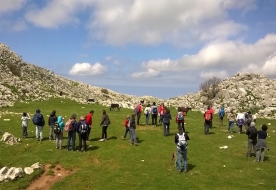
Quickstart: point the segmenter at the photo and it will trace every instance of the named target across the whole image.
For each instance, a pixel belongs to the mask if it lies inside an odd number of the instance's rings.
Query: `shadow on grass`
[[[136,138],[137,143],[139,143],[139,144],[145,140],[142,140],[137,137]]]
[[[208,135],[212,135],[216,133],[213,132],[209,132]]]
[[[90,141],[98,141],[102,138],[92,138],[94,139],[90,139]]]
[[[89,151],[89,150],[93,151],[91,150],[96,150],[100,148],[98,146],[94,146],[90,147],[88,146],[87,150]]]
[[[116,141],[117,137],[116,136],[112,136],[106,139],[109,140],[115,139]]]
[[[188,163],[188,169],[189,171],[194,170],[192,169],[196,167],[197,166],[189,163]]]

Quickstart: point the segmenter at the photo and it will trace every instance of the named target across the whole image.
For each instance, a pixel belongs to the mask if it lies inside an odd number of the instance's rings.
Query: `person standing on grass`
[[[158,113],[160,117],[159,118],[159,123],[161,123],[162,125],[163,119],[163,114],[164,114],[166,110],[165,109],[164,103],[161,103],[158,109]]]
[[[130,135],[130,144],[138,146],[139,144],[137,143],[136,134],[136,127],[135,118],[136,114],[132,114],[130,121],[130,129],[129,127]]]
[[[224,106],[221,106],[221,107],[218,113],[219,119],[219,126],[223,126],[223,119],[225,115],[225,111]]]
[[[158,107],[156,106],[156,102],[153,102],[153,105],[151,107],[151,113],[152,121],[152,125],[155,126],[157,125],[157,119],[158,111]]]
[[[140,126],[140,120],[141,114],[143,110],[141,103],[142,105],[141,101],[140,103],[137,103],[139,104],[135,107],[134,112],[136,114],[137,118],[137,126]]]
[[[86,140],[89,141],[89,137],[92,127],[92,117],[94,113],[94,110],[92,110],[86,115],[85,119],[88,124],[88,127],[87,136]]]
[[[72,114],[71,118],[66,123],[65,128],[68,128],[68,136],[67,147],[67,151],[71,151],[70,150],[70,144],[72,140],[72,148],[71,150],[74,151],[75,151],[75,147],[76,133],[77,124],[76,120],[77,116],[76,114]]]
[[[253,147],[254,153],[255,154],[256,154],[255,147],[257,143],[257,129],[255,127],[255,122],[251,122],[250,127],[249,127],[247,131],[246,129],[246,135],[248,135],[248,146],[247,157],[251,157],[251,151]]]
[[[62,116],[58,116],[57,121],[57,123],[60,129],[60,133],[54,135],[56,135],[56,149],[60,149],[61,151],[62,147],[63,131],[65,126],[64,119]]]
[[[235,119],[235,115],[233,111],[233,108],[232,110],[231,108],[230,113],[229,112],[227,117],[228,121],[228,132],[234,133],[233,132]]]
[[[27,129],[28,127],[28,121],[31,119],[29,115],[25,112],[24,111],[21,118],[22,124],[22,130],[23,138],[26,138],[28,135]]]
[[[164,135],[165,137],[170,135],[170,121],[172,118],[170,112],[170,110],[168,109],[166,109],[166,113],[164,114],[163,115],[163,121],[164,131]]]
[[[57,139],[56,138],[56,136],[54,132],[54,128],[56,121],[57,123],[58,118],[56,116],[56,112],[57,111],[53,110],[48,119],[48,125],[50,130],[49,131],[49,141]]]
[[[187,150],[188,144],[188,140],[190,140],[189,136],[184,132],[183,131],[181,127],[178,128],[178,132],[175,136],[175,143],[177,146],[177,167],[178,173],[181,173],[183,168],[185,173],[188,171]],[[182,164],[182,159],[183,161],[183,167]]]
[[[262,125],[262,130],[257,131],[258,139],[257,143],[255,147],[256,153],[256,162],[257,162],[261,161],[262,163],[264,161],[264,157],[265,155],[264,151],[266,148],[269,152],[269,148],[268,148],[266,143],[266,139],[268,135],[267,134],[267,129],[268,129],[267,125],[263,124],[265,125]]]
[[[183,131],[184,132],[185,132],[184,121],[185,112],[184,112],[180,110],[178,110],[178,113],[176,115],[176,123],[178,124],[178,128],[181,127]]]
[[[243,113],[238,113],[236,119],[236,123],[238,127],[238,133],[241,134],[242,132],[242,127],[245,123],[245,114]]]
[[[82,151],[82,145],[83,143],[84,147],[83,151],[86,152],[87,150],[87,146],[86,142],[88,134],[87,134],[89,129],[89,125],[85,119],[85,117],[83,116],[81,116],[79,122],[77,124],[77,130],[79,137],[79,151]]]
[[[211,126],[211,122],[213,117],[212,112],[210,109],[210,106],[208,106],[206,111],[205,112],[203,116],[204,118],[204,134],[207,135],[209,134],[209,129]]]
[[[213,110],[212,105],[208,106],[211,108],[209,110],[212,115],[210,123],[210,128],[214,127],[213,126],[213,122],[212,121],[214,113],[214,108]]]
[[[122,137],[123,140],[127,139],[126,138],[127,133],[129,132],[130,124],[130,117],[128,114],[126,118],[124,121],[125,132],[123,136]]]
[[[144,111],[144,112],[146,119],[146,125],[150,124],[149,123],[149,119],[151,114],[151,109],[150,104],[148,104]]]
[[[245,125],[246,131],[247,129],[250,125],[253,120],[253,115],[252,117],[251,111],[248,111],[245,115]]]
[[[45,124],[45,121],[43,115],[41,113],[40,109],[36,109],[36,113],[34,115],[32,120],[34,125],[36,126],[36,140],[40,140],[41,142],[43,139],[43,128]]]
[[[101,120],[100,126],[102,126],[102,138],[98,141],[101,141],[102,142],[107,140],[107,130],[109,123],[110,125],[110,120],[108,116],[109,115],[107,115],[105,110],[103,110],[102,115],[102,122]]]

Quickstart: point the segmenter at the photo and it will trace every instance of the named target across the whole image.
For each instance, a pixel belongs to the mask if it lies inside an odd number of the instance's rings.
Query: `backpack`
[[[152,113],[155,114],[159,113],[158,112],[158,111],[157,107],[153,107],[152,109]]]
[[[42,119],[41,115],[36,113],[33,118],[32,120],[34,125],[41,125],[42,123]]]
[[[220,117],[223,117],[225,114],[225,110],[224,109],[220,109],[219,114]]]
[[[124,122],[124,126],[127,127],[128,127],[129,119],[125,119]]]
[[[185,133],[184,132],[181,136],[178,132],[177,136],[178,134],[178,144],[177,145],[181,150],[185,150],[186,149],[188,144],[185,137]]]
[[[250,136],[249,134],[250,139],[257,139],[257,129],[254,127],[249,127],[248,129],[250,132]]]
[[[67,132],[74,131],[74,120],[73,119],[69,119],[65,124],[65,131]]]
[[[140,110],[138,106],[134,109],[134,112],[136,115],[140,113]]]
[[[59,125],[59,123],[55,123],[54,128],[53,130],[55,134],[57,134],[61,133],[61,129]]]
[[[182,112],[178,112],[177,119],[179,121],[185,120],[184,119],[184,117]]]
[[[79,130],[80,134],[82,134],[87,133],[88,129],[88,126],[86,121],[81,121],[81,126],[80,124]]]
[[[211,121],[211,117],[212,119],[211,115],[212,115],[208,109],[205,113],[205,117],[204,117],[206,121]]]

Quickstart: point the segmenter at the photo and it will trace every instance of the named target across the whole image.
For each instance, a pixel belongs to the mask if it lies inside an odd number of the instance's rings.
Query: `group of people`
[[[79,138],[79,142],[78,151],[87,151],[87,146],[86,141],[88,141],[90,135],[92,124],[92,119],[94,112],[92,109],[86,116],[81,116],[77,122],[77,115],[73,113],[68,121],[64,122],[64,117],[60,116],[56,116],[56,112],[57,111],[53,110],[48,119],[49,133],[49,141],[56,140],[55,144],[57,149],[62,149],[62,145],[63,133],[64,131],[68,132],[67,146],[66,147],[68,151],[73,150],[71,151],[76,151],[76,135],[78,134]],[[45,120],[43,115],[38,108],[32,119],[26,112],[23,113],[21,118],[22,124],[22,130],[23,138],[26,138],[28,136],[27,129],[29,120],[33,120],[32,121],[36,128],[36,140],[41,141],[43,140],[43,128],[45,125]],[[107,140],[107,129],[110,124],[110,120],[105,110],[103,110],[102,115],[102,119],[100,125],[102,128],[102,137],[99,141],[103,142]]]
[[[265,149],[269,150],[266,143],[267,132],[268,126],[264,124],[259,131],[255,128],[256,122],[256,117],[252,115],[253,114],[249,111],[245,113],[239,113],[235,114],[233,109],[232,108],[228,114],[227,113],[228,125],[228,132],[233,133],[234,131],[235,122],[238,128],[238,133],[242,135],[243,131],[242,128],[245,127],[245,133],[248,137],[248,149],[246,155],[247,157],[251,157],[251,152],[253,148],[255,154],[256,160],[254,161],[258,162],[260,161],[263,162],[264,160],[264,151]],[[209,134],[209,128],[213,127],[212,126],[212,123],[214,111],[210,105],[209,105],[203,116],[204,118],[204,133],[205,135]],[[225,115],[225,111],[223,105],[218,112],[219,122],[219,126],[223,126],[223,119]]]

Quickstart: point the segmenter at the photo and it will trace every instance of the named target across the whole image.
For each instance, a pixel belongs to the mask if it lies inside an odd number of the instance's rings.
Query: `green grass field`
[[[17,103],[11,108],[1,108],[0,110],[19,113],[26,111],[33,114],[36,108],[40,108],[45,118],[55,109],[59,115],[70,117],[75,112],[77,116],[86,115],[91,109],[95,110],[89,145],[93,145],[85,152],[56,150],[54,142],[48,140],[49,127],[45,126],[43,130],[44,141],[40,143],[35,140],[35,126],[29,122],[29,138],[22,140],[20,115],[2,115],[0,126],[1,137],[4,132],[9,132],[15,136],[21,138],[22,142],[15,146],[10,146],[1,142],[0,155],[0,166],[17,167],[27,167],[38,161],[43,165],[58,163],[68,169],[77,168],[77,172],[54,184],[50,189],[101,189],[105,190],[110,189],[224,189],[274,189],[276,185],[276,176],[275,172],[276,156],[274,149],[276,143],[275,120],[258,119],[256,128],[260,129],[260,124],[271,123],[268,130],[269,136],[266,140],[271,151],[266,153],[265,163],[254,163],[254,157],[246,159],[247,141],[247,135],[235,133],[232,139],[227,138],[230,134],[226,132],[226,120],[223,127],[217,127],[217,115],[214,120],[214,127],[210,131],[210,135],[204,136],[203,131],[203,118],[201,113],[195,112],[189,112],[185,120],[188,133],[190,137],[188,153],[189,172],[178,174],[174,165],[171,161],[172,153],[176,148],[174,141],[174,134],[178,131],[174,119],[171,122],[171,136],[163,138],[163,127],[139,126],[136,131],[140,146],[131,146],[129,141],[120,139],[125,130],[123,123],[125,117],[133,111],[126,109],[110,112],[109,108],[98,105],[84,105],[65,99],[57,99],[46,102]],[[31,181],[39,176],[41,172],[37,171],[33,174],[13,181],[0,183],[0,189],[25,189]],[[106,109],[112,123],[108,129],[108,142],[99,142],[101,135],[101,129],[100,124],[102,109]],[[67,140],[66,131],[63,143],[65,148]],[[171,109],[173,119],[176,113],[176,109]],[[222,145],[227,145],[229,149],[219,149]],[[145,117],[141,116],[141,123],[145,124]],[[2,121],[6,118],[12,119],[9,121]],[[76,142],[78,146],[78,137]]]

